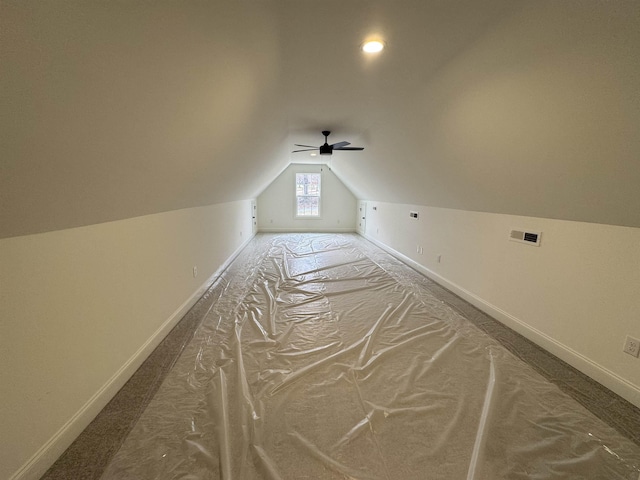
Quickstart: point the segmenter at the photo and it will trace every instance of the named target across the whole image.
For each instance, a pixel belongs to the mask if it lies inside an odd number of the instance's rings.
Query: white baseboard
[[[398,259],[454,293],[479,309],[567,363],[636,406],[640,409],[640,389],[623,378],[542,332],[532,327],[520,319],[486,301],[473,293],[454,283],[374,238],[366,234],[360,234],[365,238]]]
[[[93,420],[129,379],[173,328],[199,299],[245,247],[254,235],[243,242],[219,268],[181,305],[175,310],[149,338],[101,388],[18,470],[8,480],[36,480],[40,478]]]
[[[322,228],[318,229],[314,228],[298,228],[294,229],[288,228],[259,228],[259,233],[354,233],[356,232],[355,228]]]

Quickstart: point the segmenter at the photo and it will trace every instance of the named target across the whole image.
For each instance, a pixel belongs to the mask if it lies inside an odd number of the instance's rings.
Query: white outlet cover
[[[638,357],[640,353],[640,340],[634,338],[627,335],[625,342],[623,350],[626,353],[635,357]]]

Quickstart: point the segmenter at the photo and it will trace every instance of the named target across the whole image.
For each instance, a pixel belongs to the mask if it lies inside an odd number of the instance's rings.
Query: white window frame
[[[322,212],[322,172],[306,172],[296,172],[294,179],[294,210],[296,219],[320,219]],[[298,195],[298,175],[318,175],[318,195]],[[309,214],[298,214],[298,197],[318,197],[318,211],[317,215]]]

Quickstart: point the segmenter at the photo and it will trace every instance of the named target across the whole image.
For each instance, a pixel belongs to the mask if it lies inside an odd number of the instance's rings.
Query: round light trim
[[[383,50],[385,45],[381,42],[376,40],[374,41],[369,41],[363,44],[362,49],[365,53],[377,53]]]

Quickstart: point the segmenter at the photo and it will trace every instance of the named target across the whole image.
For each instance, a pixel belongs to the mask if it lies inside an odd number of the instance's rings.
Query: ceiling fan
[[[321,132],[325,139],[325,143],[318,147],[311,146],[307,145],[303,145],[295,144],[295,146],[302,147],[309,147],[304,149],[298,150],[294,150],[292,153],[307,151],[319,150],[320,155],[331,155],[334,150],[349,151],[359,151],[364,150],[364,147],[349,147],[350,143],[345,141],[340,142],[333,144],[328,144],[327,138],[331,132],[326,130]]]

